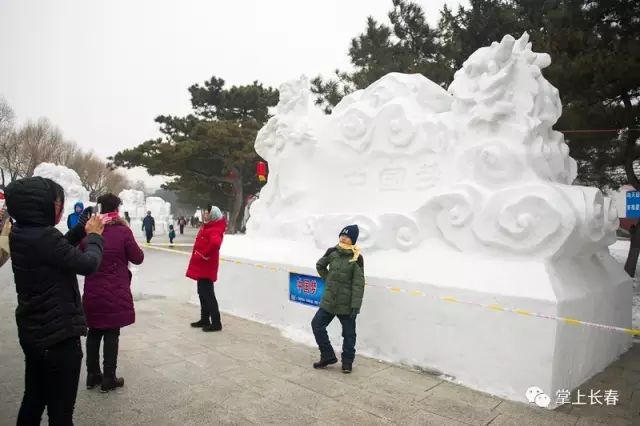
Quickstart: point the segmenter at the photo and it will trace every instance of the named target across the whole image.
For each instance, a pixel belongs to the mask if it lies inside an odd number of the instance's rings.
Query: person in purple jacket
[[[136,242],[132,232],[125,221],[118,216],[118,210],[121,200],[113,194],[109,193],[100,196],[97,201],[101,205],[105,224],[103,235],[104,247],[102,262],[98,271],[85,279],[83,298],[83,305],[87,324],[89,328],[86,341],[87,389],[100,385],[103,393],[124,385],[124,378],[116,378],[116,372],[120,329],[135,322],[134,304],[130,286],[132,275],[128,268],[129,262],[138,265],[144,261],[144,254]],[[99,357],[100,345],[104,338],[103,359],[104,376],[100,370]]]

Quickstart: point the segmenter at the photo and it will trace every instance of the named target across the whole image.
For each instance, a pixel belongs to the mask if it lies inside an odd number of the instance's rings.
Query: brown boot
[[[101,391],[102,393],[106,393],[117,388],[125,386],[124,385],[124,378],[110,377],[104,377],[102,381],[101,387]]]

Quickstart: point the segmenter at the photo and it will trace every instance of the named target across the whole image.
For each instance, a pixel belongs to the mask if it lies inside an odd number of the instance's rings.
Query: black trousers
[[[104,376],[115,378],[116,372],[119,343],[120,329],[89,329],[86,341],[86,350],[87,356],[86,361],[88,374],[101,374],[99,354],[100,350],[101,342],[104,338],[103,359]]]
[[[209,323],[213,325],[221,325],[220,313],[217,300],[215,296],[213,281],[206,279],[202,279],[197,281],[199,300],[200,298],[201,312],[201,321]]]
[[[326,330],[328,326],[336,316],[321,308],[319,308],[313,319],[311,324],[315,339],[317,343],[323,360],[327,360],[335,358],[335,353]],[[342,362],[349,363],[353,363],[355,356],[356,334],[356,319],[348,315],[337,315],[342,327],[343,344],[342,349]]]
[[[56,344],[46,349],[35,348],[25,345],[21,345],[25,356],[25,390],[17,421],[17,426],[39,426],[45,405],[48,409],[49,425],[73,425],[73,417],[83,354],[79,337],[74,337]]]
[[[180,227],[180,234],[184,234],[184,225],[181,224],[179,227]]]
[[[150,243],[153,236],[153,232],[148,230],[146,232],[145,230],[146,238],[147,243]]]
[[[640,252],[640,248],[631,247],[629,251],[626,263],[624,268],[627,273],[633,278],[635,275],[638,259]]]

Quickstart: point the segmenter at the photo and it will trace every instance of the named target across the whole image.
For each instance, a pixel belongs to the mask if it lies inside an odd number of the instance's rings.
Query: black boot
[[[343,362],[342,365],[342,372],[345,374],[350,374],[352,371],[352,363],[348,362]]]
[[[323,369],[330,365],[335,364],[339,361],[337,359],[335,356],[332,358],[322,358],[317,362],[312,365],[316,369]]]
[[[101,384],[103,380],[103,377],[101,373],[88,373],[87,376],[86,385],[87,389],[92,389],[97,386]]]
[[[110,377],[105,376],[102,381],[101,387],[101,391],[102,393],[106,393],[117,388],[125,386],[124,385],[124,378]]]
[[[201,328],[207,326],[208,326],[211,324],[207,321],[202,319],[198,321],[191,323],[191,327],[197,328]]]
[[[206,325],[202,327],[202,331],[207,332],[212,332],[221,331],[222,329],[222,325],[220,324],[215,324],[217,325],[210,324],[212,325]]]

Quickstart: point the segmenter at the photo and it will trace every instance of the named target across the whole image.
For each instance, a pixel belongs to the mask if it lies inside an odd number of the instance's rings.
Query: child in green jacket
[[[170,244],[173,245],[173,241],[176,237],[176,234],[173,225],[169,225],[169,231],[168,236],[170,240]]]
[[[356,318],[360,311],[364,292],[364,261],[359,249],[356,244],[359,233],[358,225],[348,225],[340,232],[338,245],[329,249],[317,263],[316,267],[319,274],[325,281],[324,294],[319,308],[311,323],[312,329],[321,354],[320,360],[313,365],[316,369],[325,368],[329,365],[337,363],[337,359],[326,330],[331,321],[337,316],[341,323],[343,332],[342,365],[342,371],[346,374],[351,373],[355,354],[356,332]]]

